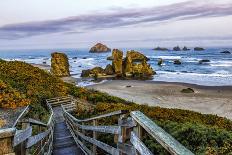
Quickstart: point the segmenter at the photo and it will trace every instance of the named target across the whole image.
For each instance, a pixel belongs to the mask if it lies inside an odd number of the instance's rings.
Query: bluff
[[[51,73],[56,76],[61,77],[70,76],[69,65],[69,63],[68,58],[66,54],[62,53],[54,52],[56,53],[52,53],[51,56],[52,56],[51,61]]]

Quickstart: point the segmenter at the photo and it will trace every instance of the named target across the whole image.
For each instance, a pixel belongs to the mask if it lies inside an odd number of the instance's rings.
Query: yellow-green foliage
[[[26,106],[26,105],[30,104],[30,99],[27,99],[26,96],[15,89],[12,88],[1,80],[0,81],[0,107],[5,108],[14,108],[22,106]]]
[[[140,110],[146,115],[154,121],[166,131],[174,137],[181,143],[196,154],[212,154],[213,151],[215,155],[216,154],[220,154],[222,155],[231,153],[232,147],[232,122],[227,119],[213,115],[204,115],[196,112],[184,110],[176,109],[169,109],[157,107],[150,107],[146,105],[140,105],[131,103],[127,104],[121,103],[98,103],[94,109],[93,115],[97,115],[119,110],[126,110],[131,111]],[[150,136],[146,134],[143,138],[144,143],[156,154],[167,154],[167,152],[156,142]],[[114,124],[118,121],[114,119],[105,119],[100,122],[103,124]],[[86,112],[81,114],[79,112],[79,117],[91,117],[87,110]],[[105,136],[101,139],[106,142],[109,138],[109,136]]]

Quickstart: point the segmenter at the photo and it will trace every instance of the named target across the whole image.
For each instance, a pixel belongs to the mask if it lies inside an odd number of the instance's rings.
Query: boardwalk
[[[73,138],[68,128],[66,123],[65,123],[62,110],[60,106],[53,108],[54,114],[55,125],[54,126],[54,134],[53,151],[53,155],[84,155],[84,154],[80,148],[78,147]]]

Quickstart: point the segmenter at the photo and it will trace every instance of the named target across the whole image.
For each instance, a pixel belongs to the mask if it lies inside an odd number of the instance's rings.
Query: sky
[[[232,47],[232,33],[231,29],[232,21],[232,0],[150,0],[38,0],[5,0],[0,2],[0,49],[32,49],[55,48],[88,48],[99,42],[104,43],[113,48],[130,47],[147,47],[152,48],[157,46],[170,47],[178,45],[191,47],[195,46],[214,47]]]

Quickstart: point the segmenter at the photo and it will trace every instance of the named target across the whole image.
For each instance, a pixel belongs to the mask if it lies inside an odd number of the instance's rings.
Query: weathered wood
[[[120,127],[118,126],[94,126],[82,125],[76,124],[80,129],[99,132],[105,133],[118,134],[119,134],[120,130]]]
[[[97,140],[90,137],[88,137],[79,132],[77,134],[83,139],[89,142],[90,143],[94,144],[95,145],[108,153],[114,155],[119,155],[119,150],[109,145]]]
[[[117,144],[117,148],[121,151],[119,152],[122,153],[129,155],[135,155],[136,153],[136,152],[135,148],[131,145],[123,143],[118,142],[120,143]]]
[[[30,148],[32,146],[36,144],[46,137],[50,132],[50,130],[48,130],[44,132],[34,136],[30,137],[29,138],[27,142],[26,148]]]
[[[16,129],[17,128],[8,128],[6,129],[0,129],[0,139],[11,137],[15,135]]]
[[[120,110],[118,111],[117,111],[109,113],[94,117],[87,119],[82,120],[78,120],[78,122],[86,122],[94,120],[103,118],[110,117],[117,115],[119,115],[124,114],[129,112],[126,110]]]
[[[150,119],[142,113],[139,111],[132,111],[131,114],[132,118],[142,126],[150,135],[154,138],[170,153],[176,155],[193,155],[193,153],[181,144],[170,135],[163,130],[162,128],[157,125]]]
[[[97,153],[97,149],[96,145],[93,144],[92,149],[92,151],[95,155]],[[96,139],[97,141],[97,132],[95,131],[93,131],[93,139]],[[93,120],[93,126],[97,126],[97,120]]]
[[[134,132],[131,132],[131,137],[130,141],[138,152],[143,155],[153,155],[153,154],[145,145],[136,135]]]
[[[33,125],[37,125],[46,127],[47,125],[42,122],[39,121],[31,118],[27,119],[24,119],[18,122],[23,123],[29,123]]]
[[[29,112],[29,106],[26,106],[25,108],[19,116],[14,123],[12,127],[15,127],[20,119],[26,114]]]
[[[13,142],[14,145],[12,146],[17,146],[19,144],[23,142],[31,136],[32,132],[32,127],[31,126],[27,128],[27,129],[19,131],[20,132],[16,132],[16,134],[14,138],[14,144]]]
[[[130,117],[126,118],[128,119],[120,119],[118,123],[119,125],[119,126],[131,128],[136,126],[136,122]]]

